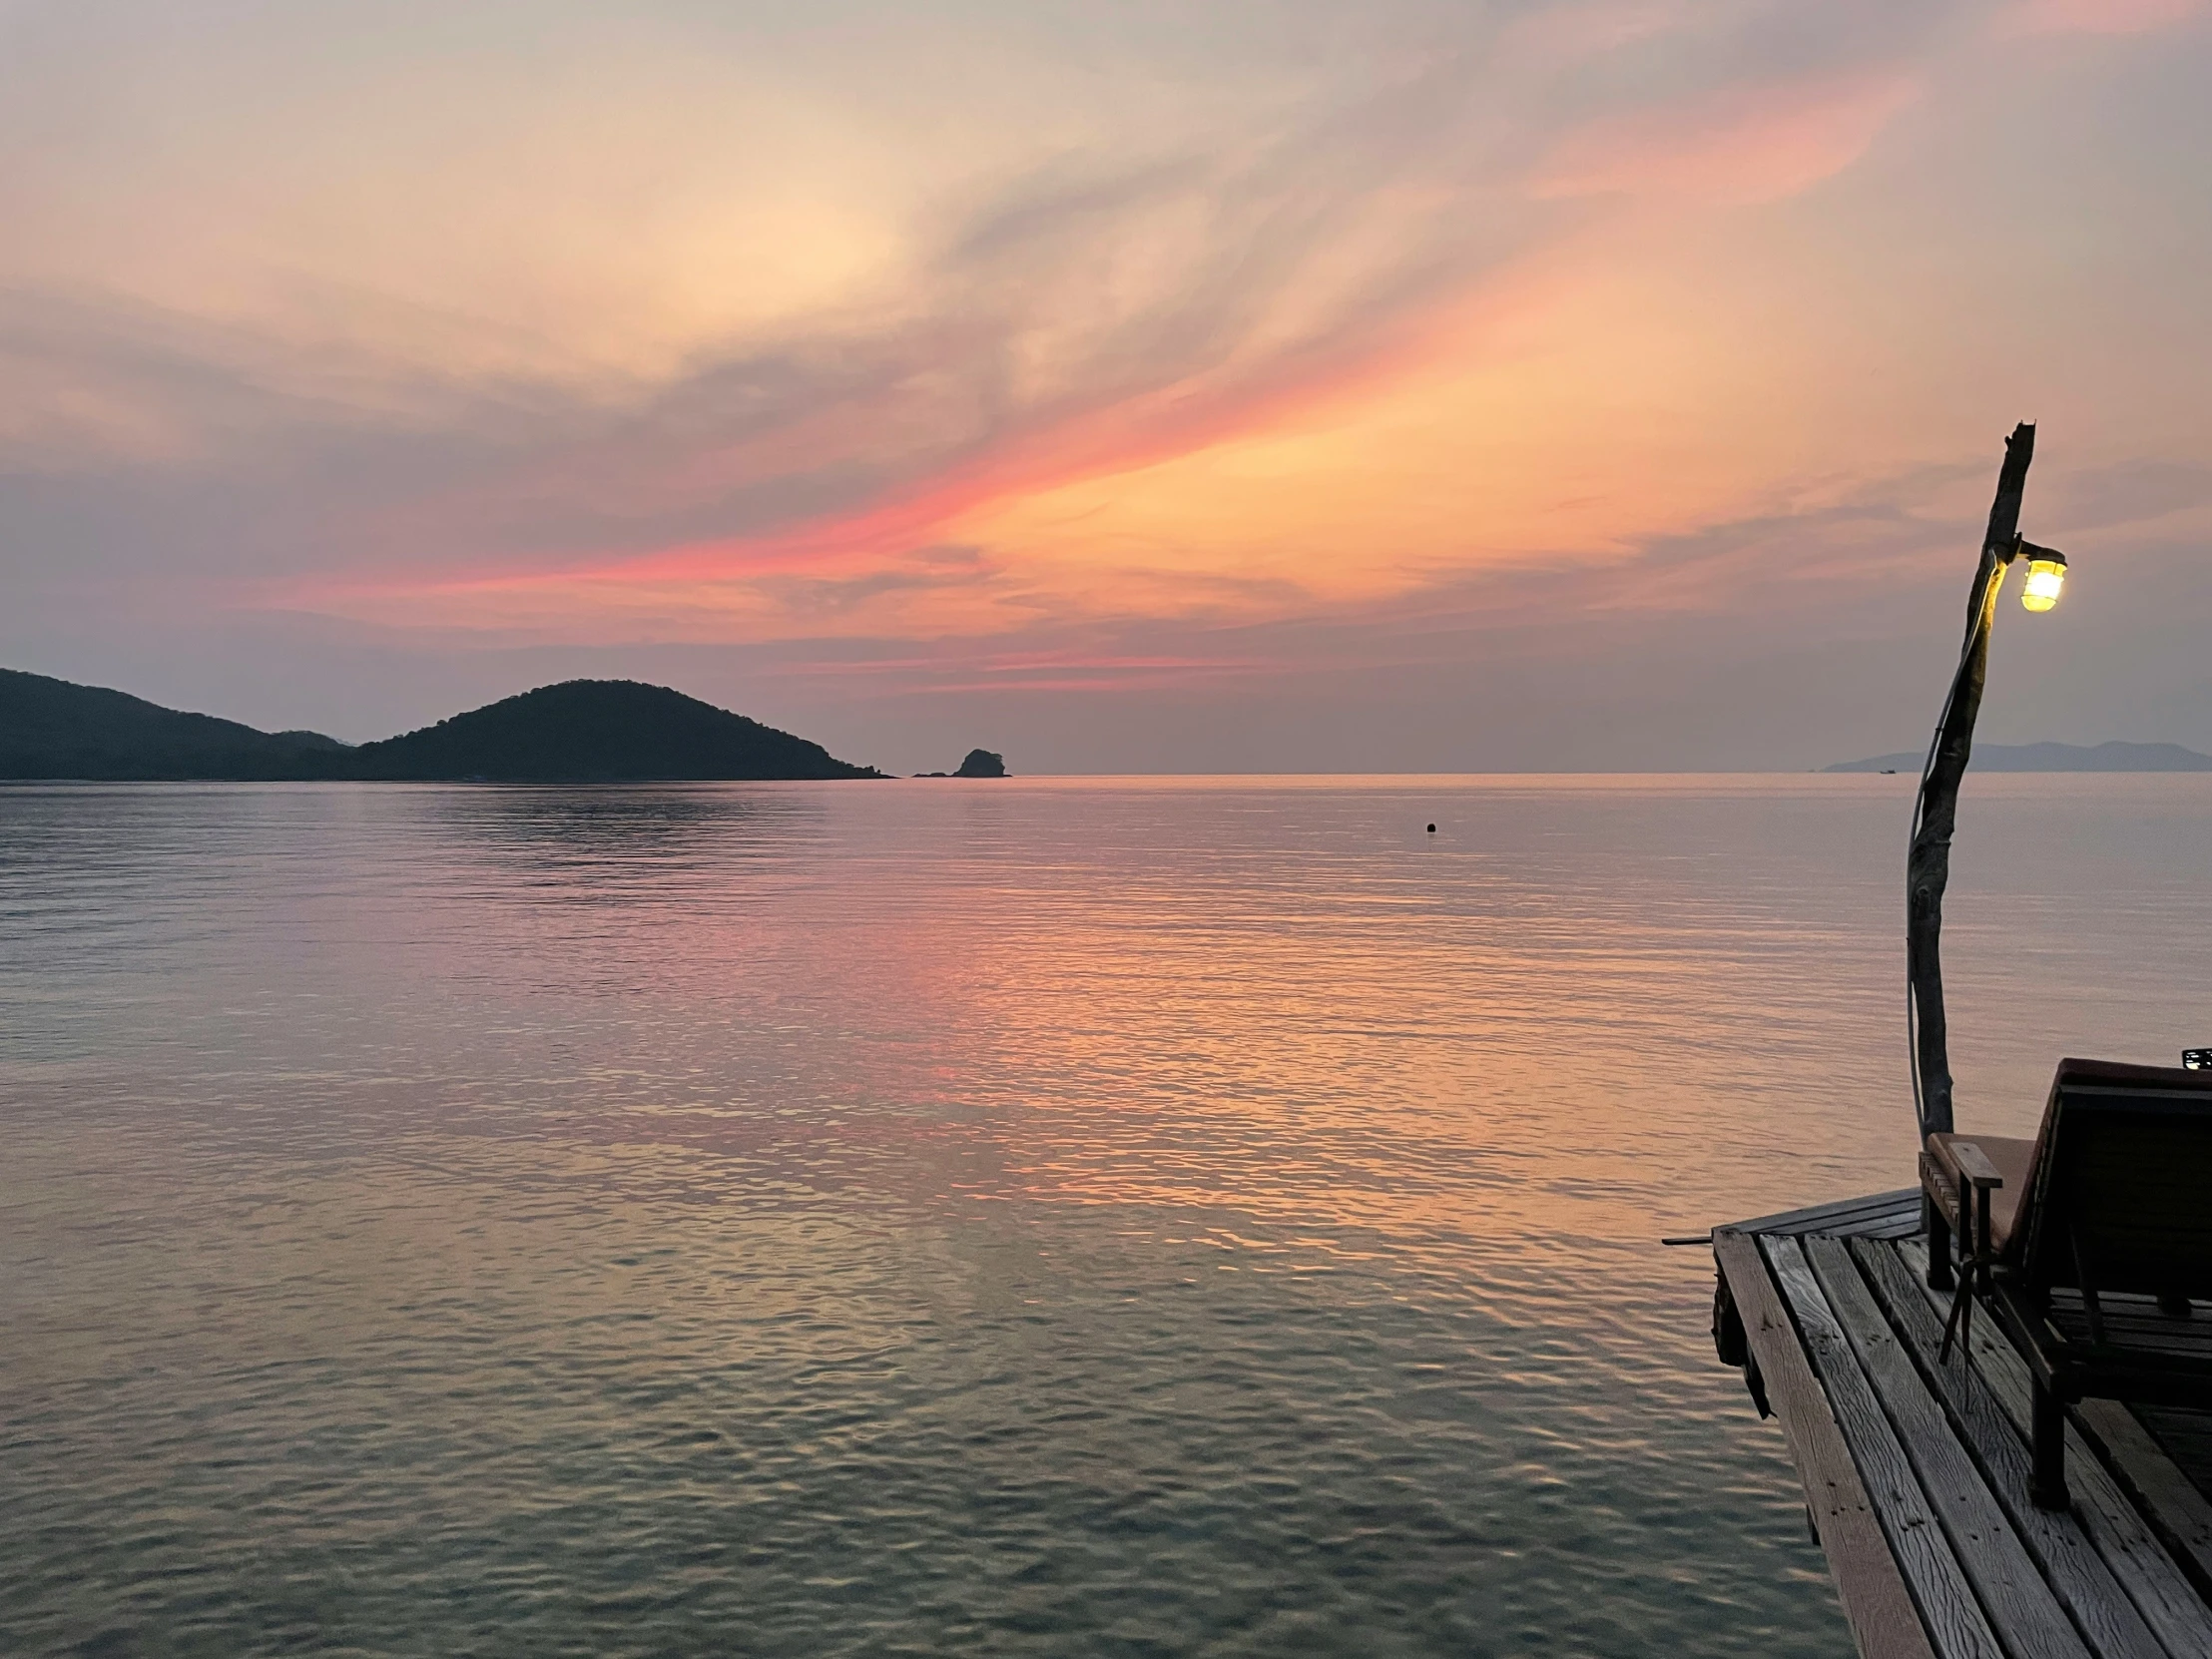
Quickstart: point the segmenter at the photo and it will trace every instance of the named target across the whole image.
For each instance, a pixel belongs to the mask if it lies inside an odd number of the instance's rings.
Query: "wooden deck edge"
[[[1847,1620],[1865,1659],[2031,1659],[2212,1656],[2212,1505],[2157,1436],[2162,1429],[2112,1401],[2086,1401],[2067,1412],[2074,1502],[2065,1514],[2036,1510],[2025,1494],[2029,1382],[2026,1364],[1985,1320],[1976,1320],[1967,1349],[1946,1360],[1936,1354],[1950,1299],[1927,1289],[1917,1196],[1907,1191],[1855,1199],[1714,1229],[1714,1257],[1736,1318],[1715,1325],[1726,1354],[1745,1356],[1756,1398],[1780,1417]],[[2182,1425],[2191,1457],[2200,1437],[2194,1419]]]
[[[1804,1239],[1765,1236],[1759,1246],[1868,1492],[1883,1533],[1933,1647],[1948,1659],[2031,1659],[2030,1654],[2007,1652],[1956,1549],[1941,1505],[1927,1487],[1886,1406],[1878,1382],[1862,1363],[1835,1308],[1814,1273]]]
[[[1835,1228],[1849,1233],[1859,1223],[1884,1224],[1900,1212],[1910,1215],[1917,1231],[1921,1189],[1911,1188],[1838,1200],[1723,1225],[1714,1230],[1716,1237],[1722,1230],[1761,1235],[1792,1235]]]
[[[1934,1648],[1824,1390],[1813,1372],[1786,1306],[1754,1239],[1740,1229],[1716,1230],[1714,1256],[1741,1318],[1750,1352],[1788,1440],[1845,1614],[1864,1659],[1935,1659]]]

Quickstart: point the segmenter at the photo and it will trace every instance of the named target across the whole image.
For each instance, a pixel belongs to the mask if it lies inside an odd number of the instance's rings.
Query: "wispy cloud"
[[[1601,120],[1567,135],[1537,171],[1533,189],[1544,196],[1645,195],[1745,204],[1772,201],[1799,193],[1847,168],[1861,157],[1891,119],[1917,92],[1916,77],[1901,67],[1727,88],[1669,108]]]
[[[2068,353],[2148,380],[2172,371],[2087,301],[2000,340],[1988,309],[2026,284],[2094,283],[2131,243],[2076,235],[1986,155],[1967,107],[1996,75],[2036,76],[2039,107],[2073,106],[2044,34],[2156,30],[2194,54],[2193,9],[2163,0],[1804,7],[1781,0],[1540,0],[1486,9],[1399,0],[1354,10],[1307,0],[1114,13],[1020,6],[741,8],[333,4],[314,24],[239,0],[190,26],[147,0],[0,17],[0,215],[17,231],[0,254],[0,569],[25,619],[313,612],[472,649],[735,645],[835,666],[930,645],[929,670],[854,669],[872,686],[1227,687],[1300,658],[1192,642],[1310,626],[1382,662],[1449,616],[1461,642],[1506,616],[1529,628],[1795,609],[1816,565],[1777,550],[1903,560],[1930,508],[1902,482],[1900,455],[1974,456],[2026,396],[2096,435],[2072,514],[2101,523],[2187,491],[2187,423],[2093,419]],[[2110,132],[2035,184],[2111,170],[2192,191],[2200,132],[2129,136],[2117,69],[2156,61],[2121,39],[2077,97],[2107,99]]]

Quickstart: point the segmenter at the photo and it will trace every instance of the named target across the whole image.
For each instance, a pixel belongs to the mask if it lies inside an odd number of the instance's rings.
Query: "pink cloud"
[[[1524,14],[1507,27],[1504,36],[1508,49],[1539,65],[1592,58],[1696,23],[1698,8],[1684,0],[1588,0],[1584,3],[1548,6]]]
[[[1552,198],[1617,194],[1681,198],[1743,204],[1785,199],[1841,172],[1862,157],[1889,120],[1918,93],[1917,81],[1907,73],[1891,71],[1803,79],[1760,87],[1738,87],[1660,110],[1601,120],[1566,136],[1537,171],[1532,194]]]
[[[2013,32],[2033,34],[2080,33],[2117,35],[2150,32],[2183,22],[2202,13],[2204,0],[2025,0],[2008,18]]]

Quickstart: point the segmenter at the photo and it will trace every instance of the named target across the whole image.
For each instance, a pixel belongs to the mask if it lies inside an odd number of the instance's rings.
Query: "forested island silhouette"
[[[626,680],[577,680],[542,687],[392,738],[355,746],[309,731],[265,732],[237,722],[166,708],[128,694],[18,671],[0,670],[0,779],[122,781],[457,781],[567,783],[883,779],[889,774],[836,759],[820,745],[667,688]],[[994,776],[978,767],[979,750],[971,753],[958,776]]]

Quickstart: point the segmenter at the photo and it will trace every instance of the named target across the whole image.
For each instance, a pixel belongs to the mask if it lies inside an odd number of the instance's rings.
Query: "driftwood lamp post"
[[[1972,734],[1984,686],[1990,635],[2002,583],[2013,561],[2029,561],[2022,603],[2031,612],[2048,611],[2063,587],[2066,565],[2063,554],[2023,541],[2016,528],[2034,439],[2034,425],[2022,422],[2009,436],[1968,605],[1962,651],[1921,781],[1908,866],[1908,932],[1909,1022],[1916,1107],[1920,1136],[1952,1130],[1952,1093],[1939,957],[1941,902],[1946,885],[1959,787],[1969,758]],[[1929,1274],[1947,1278],[1948,1261],[1938,1266],[1932,1250]]]

